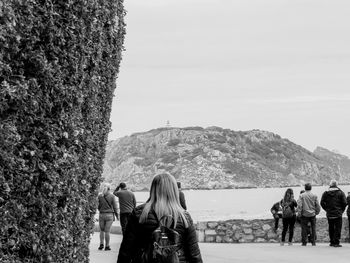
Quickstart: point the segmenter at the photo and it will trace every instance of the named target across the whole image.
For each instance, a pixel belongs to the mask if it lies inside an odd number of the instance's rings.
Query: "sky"
[[[238,131],[257,129],[273,132],[312,151],[319,146],[350,156],[350,1],[344,0],[125,0],[124,5],[128,12],[125,18],[127,25],[124,51],[111,114],[112,130],[109,136],[111,140],[137,132],[142,132],[165,126],[168,120],[172,127],[204,126],[217,126]]]

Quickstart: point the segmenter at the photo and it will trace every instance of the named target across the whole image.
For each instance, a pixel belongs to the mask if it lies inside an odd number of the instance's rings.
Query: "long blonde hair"
[[[110,189],[111,189],[111,185],[109,183],[105,183],[103,186],[102,193],[100,194],[105,195],[108,193],[109,193]]]
[[[152,209],[153,209],[157,216],[158,220],[162,218],[163,216],[168,215],[172,216],[174,221],[174,228],[176,225],[178,220],[181,219],[184,223],[186,228],[188,227],[188,223],[185,215],[184,210],[181,206],[179,200],[179,192],[175,178],[171,174],[162,173],[164,174],[159,174],[154,177],[151,186],[150,192],[150,196],[146,203],[139,220],[140,223],[143,223],[147,221],[148,215]]]

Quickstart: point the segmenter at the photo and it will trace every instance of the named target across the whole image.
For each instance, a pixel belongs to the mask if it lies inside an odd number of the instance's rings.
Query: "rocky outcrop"
[[[346,156],[329,150],[321,147],[317,147],[314,151],[314,154],[326,162],[330,166],[340,175],[339,180],[341,182],[349,182],[350,170],[350,159]]]
[[[187,128],[163,128],[135,134],[121,138],[117,140],[108,142],[104,164],[104,180],[116,185],[123,180],[134,190],[148,189],[154,173],[169,172],[182,182],[183,188],[200,189],[211,189],[257,187],[274,187],[300,185],[307,181],[313,184],[328,184],[329,180],[334,178],[343,182],[349,182],[349,175],[343,175],[339,169],[335,169],[333,163],[320,157],[300,146],[290,141],[270,132],[258,130],[246,131],[234,131],[217,127],[210,127],[205,129],[200,127],[191,127]]]

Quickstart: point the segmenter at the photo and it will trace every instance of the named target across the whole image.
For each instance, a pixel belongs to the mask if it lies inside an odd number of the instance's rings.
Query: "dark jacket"
[[[179,197],[180,205],[181,205],[183,209],[187,210],[186,202],[185,200],[185,196],[184,194],[180,189],[179,193]]]
[[[328,190],[323,193],[321,200],[321,204],[322,208],[326,211],[326,214],[328,218],[337,218],[342,217],[342,215],[345,210],[347,204],[346,199],[346,197],[343,191],[342,191],[337,187],[330,187]]]
[[[135,208],[130,216],[120,248],[117,263],[139,263],[138,257],[143,249],[147,248],[152,242],[152,232],[159,226],[154,211],[151,211],[148,216],[146,223],[138,223],[145,204],[143,204]],[[180,219],[177,223],[175,229],[180,235],[180,248],[179,259],[181,263],[191,262],[192,263],[202,263],[202,260],[195,229],[189,213],[185,211],[185,212],[189,225],[186,229],[184,224]]]
[[[284,206],[288,207],[286,206],[289,205],[293,213],[293,216],[296,216],[296,209],[295,209],[297,206],[297,201],[294,199],[293,199],[289,202],[287,203],[286,204],[282,198],[281,202],[280,202],[282,207],[286,207]],[[282,218],[283,216],[283,211],[282,213]]]
[[[272,206],[270,210],[274,218],[281,218],[282,216],[282,212],[281,201],[280,201],[278,202],[277,202]]]
[[[347,216],[350,217],[350,195],[348,195],[347,198],[346,197],[348,207],[347,208]]]

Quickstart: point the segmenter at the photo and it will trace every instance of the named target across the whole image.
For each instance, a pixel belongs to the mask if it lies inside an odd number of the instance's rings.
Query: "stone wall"
[[[253,220],[234,220],[220,221],[198,222],[196,226],[198,237],[200,242],[232,243],[248,243],[252,242],[257,243],[276,242],[280,242],[282,229],[282,220],[280,220],[277,232],[274,231],[274,219],[255,219]],[[316,222],[317,242],[329,242],[328,231],[328,224],[326,218],[317,218]],[[349,226],[347,218],[343,218],[342,241],[343,242],[349,238]],[[294,242],[301,242],[301,227],[299,223],[296,223],[294,233]],[[286,240],[288,241],[288,234],[287,232]]]
[[[255,219],[253,220],[236,220],[218,221],[200,222],[196,223],[196,228],[198,236],[199,242],[228,243],[275,243],[280,242],[282,229],[282,220],[279,221],[279,228],[276,233],[274,230],[274,219]],[[329,242],[328,231],[328,224],[326,218],[317,218],[316,221],[317,242]],[[343,218],[343,225],[341,238],[343,242],[349,238],[349,227],[347,218]],[[293,242],[301,242],[301,228],[299,223],[296,223],[294,231],[294,235]],[[112,224],[111,233],[114,234],[121,234],[121,229],[119,224]],[[98,224],[95,224],[94,232],[99,232],[99,228]],[[288,231],[285,239],[288,241]]]

